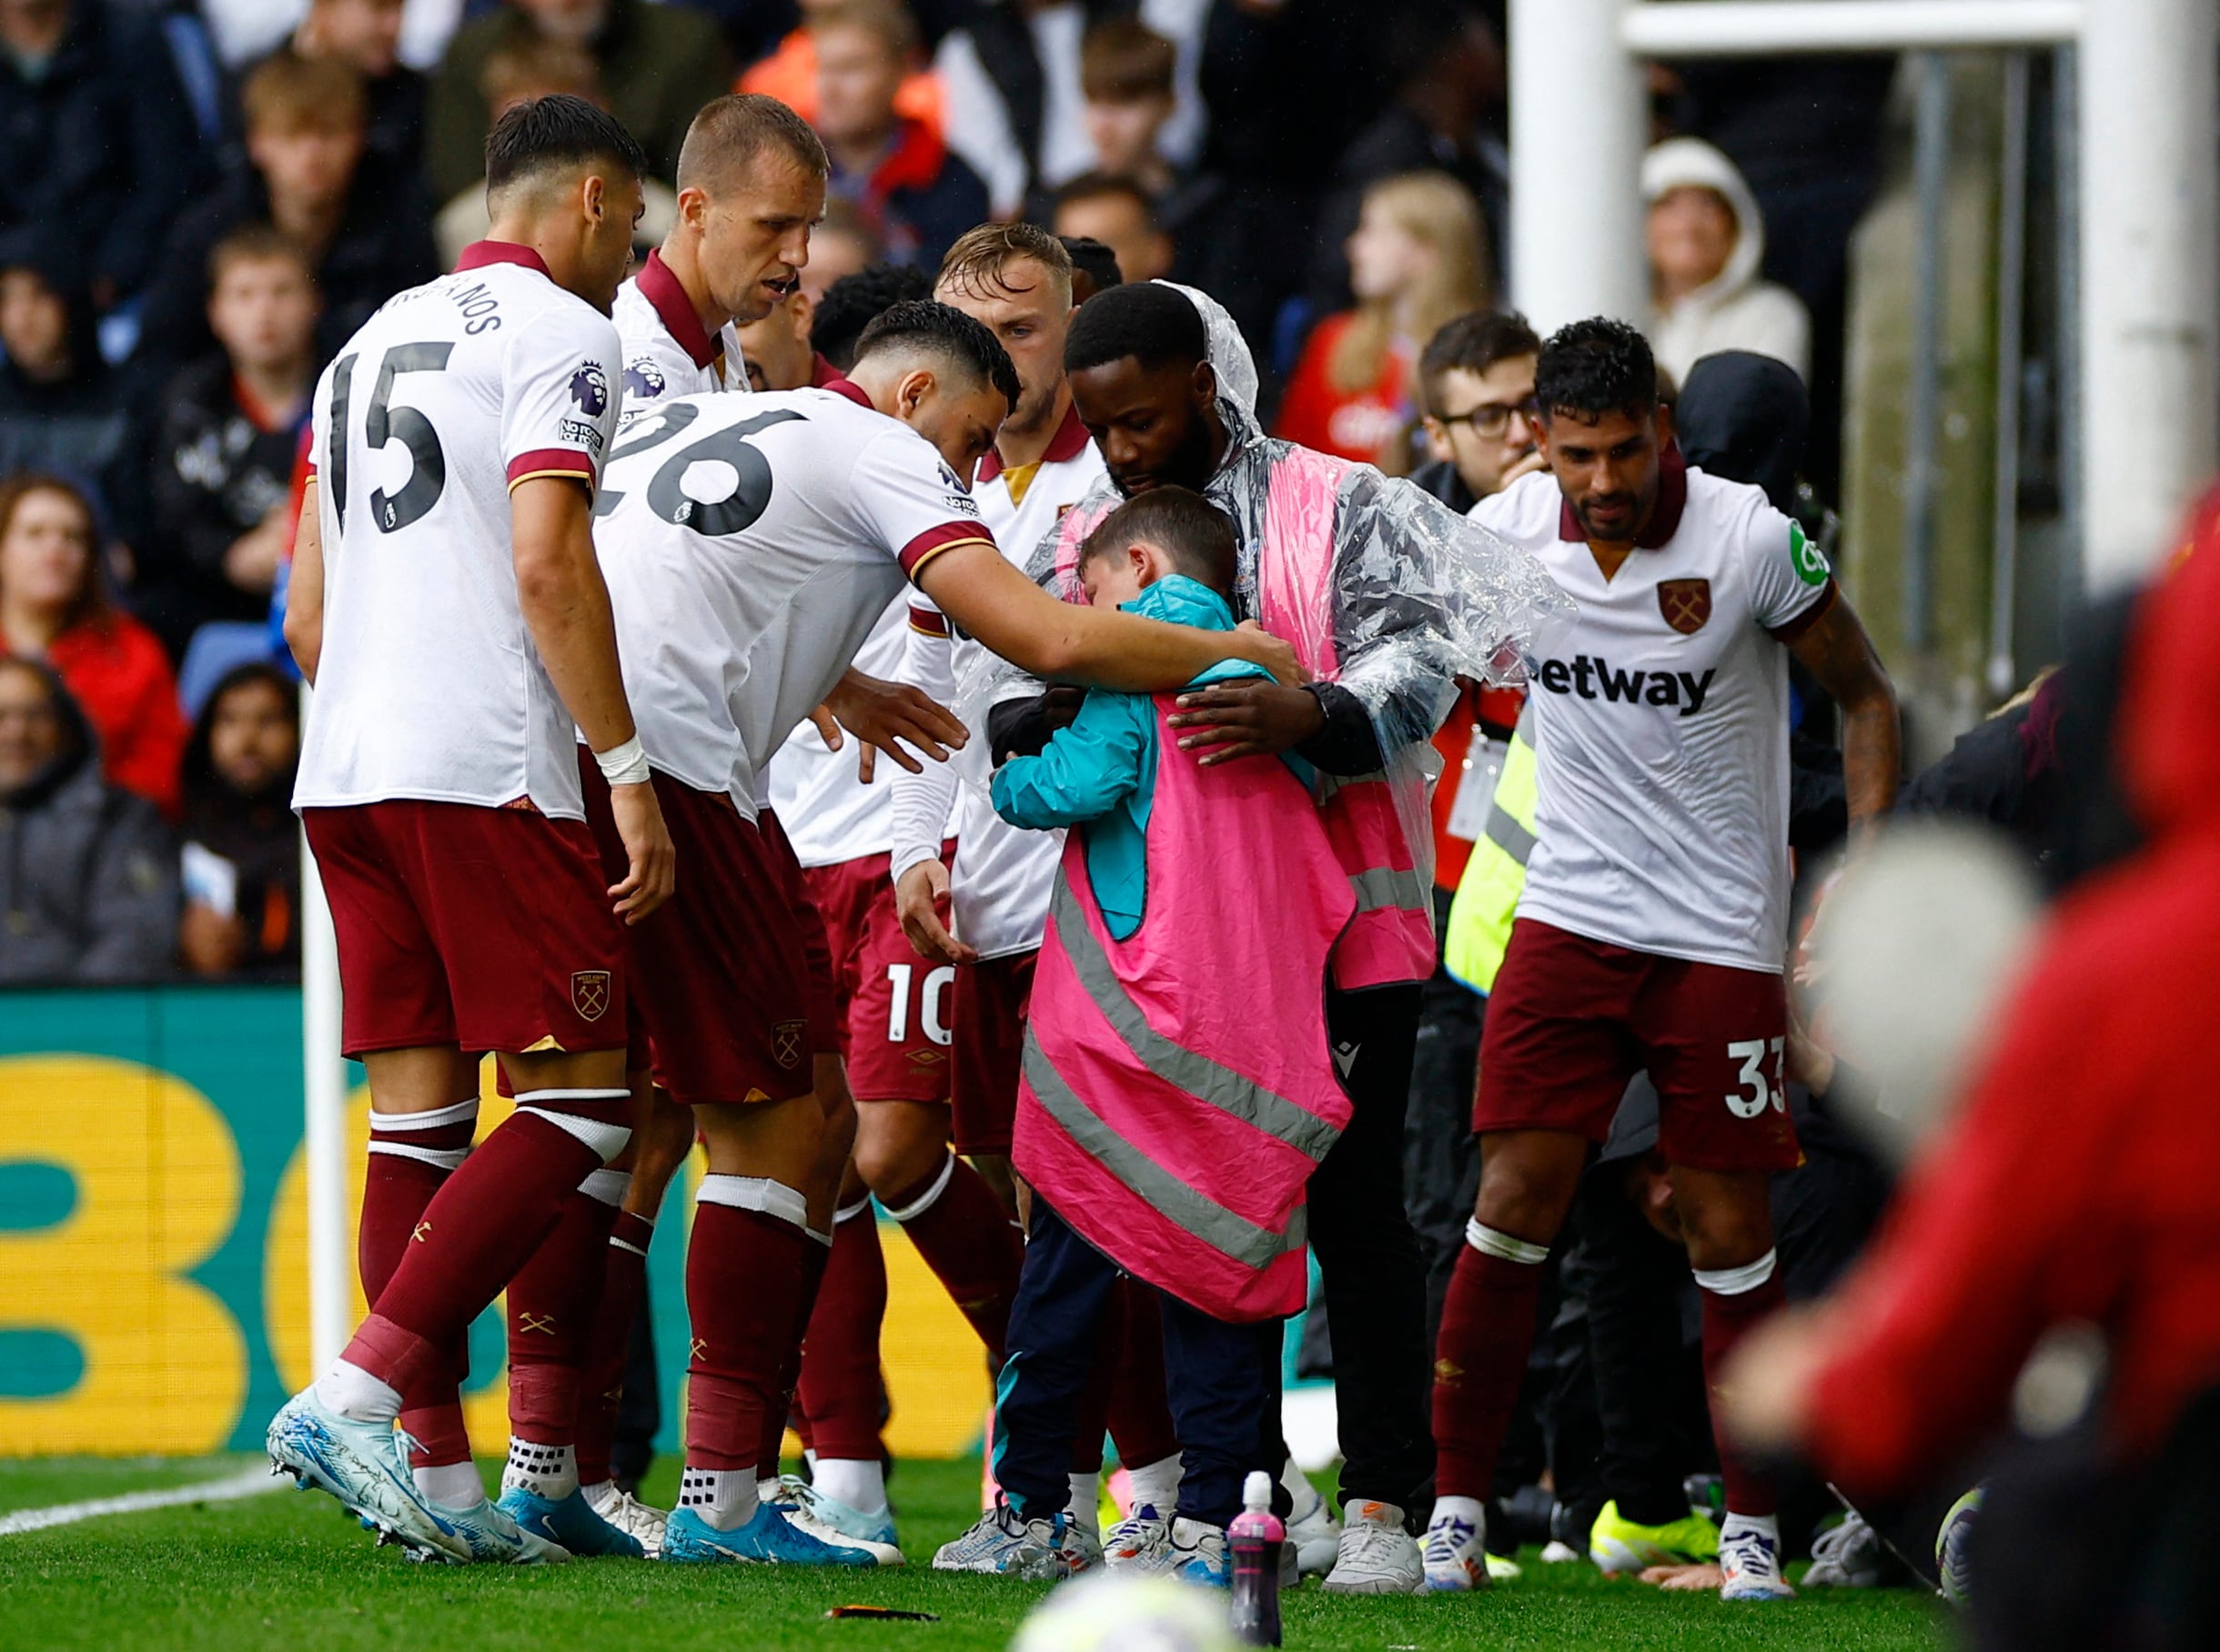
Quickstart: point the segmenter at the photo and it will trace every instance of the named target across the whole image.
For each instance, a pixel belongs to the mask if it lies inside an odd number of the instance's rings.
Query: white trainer
[[[642,1503],[618,1486],[612,1479],[580,1488],[585,1500],[606,1523],[639,1541],[647,1559],[653,1560],[660,1558],[668,1512]]]
[[[1345,1522],[1335,1563],[1322,1585],[1327,1592],[1348,1594],[1415,1594],[1425,1587],[1426,1570],[1418,1545],[1404,1528],[1404,1511],[1396,1506],[1372,1500],[1344,1506]]]
[[[1720,1533],[1719,1562],[1722,1576],[1719,1597],[1723,1600],[1761,1600],[1794,1598],[1796,1593],[1783,1576],[1777,1518],[1738,1516],[1730,1511]]]
[[[1422,1551],[1423,1588],[1429,1593],[1471,1592],[1488,1588],[1492,1580],[1485,1542],[1485,1513],[1461,1498],[1438,1505],[1428,1529]]]
[[[1300,1576],[1325,1576],[1332,1570],[1337,1559],[1343,1527],[1325,1498],[1314,1493],[1312,1506],[1299,1516],[1292,1516],[1286,1523],[1287,1546],[1296,1554]]]
[[[1152,1504],[1143,1504],[1104,1533],[1102,1546],[1104,1563],[1110,1570],[1140,1575],[1155,1575],[1171,1569],[1171,1521]]]
[[[1882,1578],[1880,1537],[1861,1514],[1852,1510],[1838,1524],[1821,1533],[1811,1544],[1812,1562],[1802,1576],[1803,1586],[1861,1588],[1877,1587]]]

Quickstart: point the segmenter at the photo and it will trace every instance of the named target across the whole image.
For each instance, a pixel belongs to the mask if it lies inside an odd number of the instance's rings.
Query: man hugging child
[[[1278,1400],[1282,1323],[1306,1298],[1304,1187],[1350,1115],[1329,1052],[1324,1012],[1328,953],[1354,912],[1354,897],[1295,759],[1249,760],[1206,767],[1168,728],[1176,696],[1094,692],[1038,755],[1010,760],[992,781],[995,809],[1016,826],[1071,831],[1033,989],[1012,1160],[1031,1192],[1028,1241],[997,1391],[993,1467],[1005,1501],[935,1557],[936,1566],[1047,1578],[1065,1576],[1075,1403],[1098,1355],[1098,1327],[1121,1273],[1153,1287],[1160,1299],[1167,1390],[1183,1456],[1176,1508],[1145,1511],[1155,1537],[1125,1563],[1221,1586],[1229,1579],[1224,1529],[1240,1508],[1244,1474],[1282,1465]],[[1135,497],[1106,518],[1080,548],[1079,579],[1091,604],[1205,629],[1230,630],[1236,553],[1231,520],[1196,494],[1166,486]],[[1196,679],[1196,686],[1255,671],[1231,660]]]

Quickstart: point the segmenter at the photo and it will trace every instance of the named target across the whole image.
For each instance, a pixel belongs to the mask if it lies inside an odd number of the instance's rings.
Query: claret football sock
[[[687,1298],[693,1333],[687,1393],[686,1483],[696,1486],[698,1509],[737,1515],[734,1525],[752,1516],[767,1416],[784,1415],[781,1378],[793,1355],[824,1247],[806,1229],[806,1204],[799,1191],[765,1179],[711,1174],[701,1183],[687,1259]]]
[[[510,1284],[507,1297],[510,1415],[512,1442],[563,1449],[567,1465],[577,1435],[585,1365],[591,1352],[600,1293],[607,1272],[608,1240],[628,1175],[597,1169],[570,1195],[553,1229]],[[572,1487],[565,1484],[557,1499]]]
[[[1707,1388],[1715,1395],[1720,1375],[1731,1350],[1749,1331],[1785,1304],[1785,1292],[1778,1272],[1775,1251],[1769,1250],[1763,1257],[1741,1268],[1694,1271],[1700,1301],[1702,1355]],[[1727,1511],[1738,1516],[1771,1516],[1778,1507],[1774,1489],[1768,1478],[1751,1469],[1731,1445],[1717,1423],[1718,1405],[1712,1405],[1714,1436],[1719,1448]]]
[[[446,1107],[415,1113],[371,1112],[364,1193],[358,1237],[358,1266],[366,1302],[375,1303],[388,1284],[435,1194],[469,1154],[477,1126],[479,1102],[472,1096]],[[470,1454],[458,1390],[468,1364],[459,1338],[429,1363],[404,1395],[399,1426],[418,1444],[410,1461],[419,1467],[469,1464]]]
[[[1489,1495],[1498,1457],[1516,1405],[1532,1338],[1547,1248],[1473,1223],[1468,1224],[1467,1244],[1458,1254],[1444,1305],[1438,1342],[1432,1410],[1438,1462],[1437,1496],[1485,1500]]]
[[[619,1210],[614,1218],[607,1243],[601,1294],[580,1370],[576,1446],[580,1484],[593,1486],[610,1479],[610,1448],[622,1391],[632,1326],[645,1292],[647,1257],[654,1231],[651,1218]]]
[[[432,1197],[366,1324],[348,1347],[347,1357],[388,1382],[405,1361],[422,1365],[433,1345],[444,1345],[466,1332],[469,1323],[515,1276],[556,1224],[581,1180],[621,1150],[629,1134],[630,1092],[614,1089],[520,1093],[515,1113],[479,1144]],[[395,1339],[389,1331],[402,1332],[425,1347]]]
[[[887,1203],[888,1214],[902,1225],[919,1254],[984,1344],[993,1365],[1000,1367],[1024,1254],[1023,1241],[1000,1200],[974,1169],[952,1154],[931,1180]]]
[[[875,1472],[881,1452],[880,1424],[884,1399],[880,1360],[880,1342],[887,1299],[886,1264],[869,1197],[836,1214],[833,1240],[803,1341],[797,1394],[798,1408],[807,1422],[813,1455],[821,1461],[870,1462]],[[878,1506],[838,1499],[867,1511]]]

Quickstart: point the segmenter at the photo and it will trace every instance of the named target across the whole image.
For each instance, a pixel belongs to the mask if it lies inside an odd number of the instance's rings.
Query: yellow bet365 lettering
[[[181,1080],[133,1063],[79,1055],[0,1058],[0,1093],[17,1103],[0,1108],[0,1164],[52,1166],[69,1176],[75,1194],[66,1214],[48,1226],[0,1230],[0,1328],[67,1338],[81,1360],[81,1374],[63,1393],[0,1396],[0,1456],[45,1453],[203,1453],[223,1449],[246,1397],[247,1351],[239,1325],[212,1292],[184,1275],[205,1262],[232,1231],[239,1208],[242,1171],[227,1123],[207,1098]]]

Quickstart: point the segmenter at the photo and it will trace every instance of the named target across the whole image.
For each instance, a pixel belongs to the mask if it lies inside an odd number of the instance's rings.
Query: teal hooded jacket
[[[1152,695],[1089,690],[1075,720],[1054,737],[1037,756],[1012,758],[993,777],[991,798],[997,811],[1013,825],[1034,830],[1076,826],[1083,831],[1089,882],[1112,940],[1126,940],[1138,929],[1145,908],[1146,887],[1145,841],[1155,782],[1160,727]],[[1236,623],[1226,599],[1193,578],[1171,574],[1121,608],[1142,617],[1211,630],[1232,630]],[[1189,687],[1269,673],[1246,660],[1227,660],[1196,677]],[[1288,760],[1307,782],[1307,765]]]

